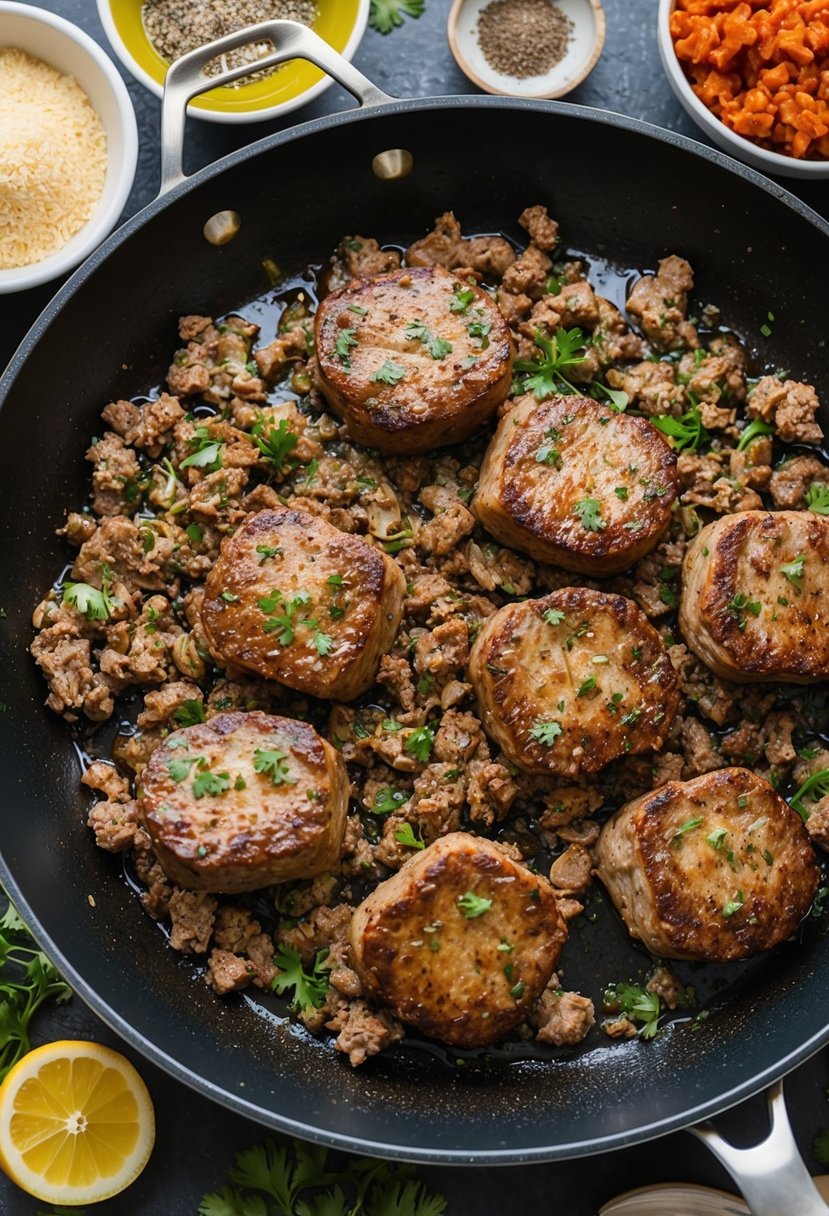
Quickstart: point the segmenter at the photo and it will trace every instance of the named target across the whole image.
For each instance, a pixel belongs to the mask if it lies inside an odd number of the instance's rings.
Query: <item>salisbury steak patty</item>
[[[808,910],[819,882],[819,871],[804,823],[767,781],[743,768],[724,768],[685,782],[671,782],[626,804],[606,824],[597,845],[598,873],[632,935],[658,956],[723,962],[743,958],[774,947],[789,937]]]
[[[142,774],[139,811],[162,868],[173,881],[193,889],[232,893],[317,875],[336,865],[344,828],[349,786],[345,765],[338,753],[309,724],[256,711],[221,714],[204,723],[173,732],[152,754]]]
[[[677,492],[676,456],[660,433],[645,419],[616,412],[610,405],[575,396],[557,396],[541,402],[529,393],[504,415],[486,452],[472,509],[483,525],[501,542],[522,550],[539,560],[596,576],[609,575],[629,567],[654,546],[668,526]]]
[[[554,893],[547,880],[515,862],[487,840],[462,833],[450,833],[404,864],[395,876],[378,886],[356,910],[350,930],[354,963],[366,990],[392,1009],[399,1018],[428,1035],[455,1046],[472,1047],[488,1045],[522,1022],[549,980],[567,936]]]
[[[223,542],[219,559],[206,580],[201,616],[212,652],[222,664],[230,663],[320,698],[354,699],[371,685],[381,656],[389,650],[400,623],[405,583],[403,573],[392,559],[356,535],[346,534],[320,518],[296,509],[265,510],[247,518],[239,529]]]
[[[679,620],[687,644],[717,675],[737,682],[776,681],[807,683],[829,677],[829,519],[807,511],[748,511],[725,516],[702,529],[685,555]]]
[[[484,622],[469,658],[469,678],[474,687],[486,731],[516,766],[530,773],[570,776],[597,771],[621,755],[658,750],[666,736],[679,703],[677,680],[661,639],[635,603],[623,597],[571,586],[539,599],[506,605]]]
[[[506,321],[489,295],[479,287],[460,281],[438,266],[404,269],[373,279],[359,279],[322,300],[314,322],[319,386],[335,412],[346,420],[351,436],[358,442],[394,454],[418,453],[465,439],[480,427],[507,396],[511,385],[513,341]]]

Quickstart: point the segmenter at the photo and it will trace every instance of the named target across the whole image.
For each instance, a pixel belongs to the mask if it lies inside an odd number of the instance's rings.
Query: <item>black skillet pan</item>
[[[72,278],[37,322],[0,383],[2,608],[2,697],[9,705],[0,717],[0,769],[5,797],[0,824],[0,877],[45,948],[78,993],[126,1040],[176,1077],[239,1112],[283,1131],[361,1152],[443,1162],[511,1163],[596,1153],[684,1127],[736,1103],[784,1075],[828,1040],[829,928],[817,919],[772,956],[744,968],[701,971],[695,980],[712,1016],[697,1030],[679,1024],[652,1042],[610,1043],[601,1035],[584,1047],[536,1057],[519,1046],[491,1057],[452,1057],[423,1043],[407,1044],[352,1071],[328,1044],[301,1035],[241,997],[222,1002],[205,989],[188,963],[168,949],[122,877],[118,861],[94,848],[84,822],[88,800],[78,787],[79,759],[63,724],[43,708],[44,685],[28,654],[31,611],[66,559],[53,529],[88,493],[84,452],[106,401],[139,393],[163,379],[181,313],[235,310],[266,290],[261,260],[271,256],[288,272],[322,261],[345,233],[357,231],[400,244],[421,235],[444,209],[453,208],[468,232],[504,231],[519,239],[515,218],[530,203],[545,202],[559,221],[568,248],[589,252],[618,300],[625,278],[612,268],[649,268],[670,251],[687,256],[697,273],[696,301],[718,303],[729,326],[755,337],[770,310],[776,319],[766,358],[829,391],[823,347],[829,226],[781,188],[716,152],[627,118],[566,105],[486,97],[391,101],[303,28],[280,22],[269,31],[282,59],[301,54],[328,70],[365,103],[361,110],[316,121],[266,139],[185,181],[180,176],[181,92],[192,93],[193,63],[174,71],[165,114],[165,194],[110,239]],[[642,976],[649,961],[631,946],[608,910],[598,905],[567,961],[567,982],[598,999],[606,982]],[[203,236],[204,221],[225,209],[237,212],[242,225],[232,242],[214,247]]]

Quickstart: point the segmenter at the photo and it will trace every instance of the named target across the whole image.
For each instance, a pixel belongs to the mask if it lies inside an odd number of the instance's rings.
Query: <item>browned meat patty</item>
[[[656,956],[729,962],[770,949],[789,937],[809,908],[821,876],[802,820],[764,779],[743,768],[724,768],[685,782],[671,782],[624,805],[605,826],[596,848],[599,874],[630,932]]]
[[[322,519],[299,510],[276,509],[249,515],[239,529],[222,543],[220,558],[207,577],[201,616],[212,651],[223,664],[230,663],[314,696],[349,701],[370,687],[381,657],[388,651],[399,627],[406,581],[395,561],[356,535],[345,534]]]
[[[450,833],[405,863],[395,876],[380,884],[356,910],[350,927],[353,961],[367,991],[392,1009],[399,1018],[426,1034],[454,1046],[471,1047],[490,1045],[524,1020],[551,977],[567,935],[554,893],[547,880],[515,862],[487,840],[462,833]]]
[[[807,683],[829,677],[829,519],[806,511],[749,511],[723,517],[703,529],[689,547],[684,562],[679,621],[688,646],[719,676],[738,682],[775,681]]]
[[[506,397],[510,389],[514,348],[508,325],[491,297],[480,288],[461,282],[440,266],[405,269],[372,279],[359,279],[324,299],[315,316],[315,334],[319,387],[336,413],[346,420],[350,434],[357,442],[395,454],[419,453],[462,440],[478,430]]]
[[[584,588],[569,587],[540,598],[506,605],[483,624],[470,656],[469,675],[477,697],[485,729],[513,763],[527,772],[568,776],[596,772],[620,756],[657,750],[663,743],[679,704],[678,682],[660,636],[632,600]]]
[[[343,834],[350,784],[343,759],[311,726],[300,721],[255,711],[220,714],[203,723],[175,731],[153,752],[141,778],[140,814],[160,863],[168,877],[183,886],[199,890],[230,893],[253,890],[272,884],[314,876],[336,866]]]
[[[482,524],[501,542],[522,550],[539,560],[596,576],[609,575],[627,568],[652,548],[668,526],[677,492],[676,456],[660,433],[646,419],[629,416],[591,399],[569,396],[553,397],[541,402],[529,394],[503,416],[485,456],[472,509]]]

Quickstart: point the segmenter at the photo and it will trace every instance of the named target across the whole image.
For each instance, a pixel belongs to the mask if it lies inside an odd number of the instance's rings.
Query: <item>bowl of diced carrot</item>
[[[814,179],[829,177],[829,0],[660,0],[658,33],[660,54],[667,77],[681,105],[716,145],[742,161],[771,174]]]

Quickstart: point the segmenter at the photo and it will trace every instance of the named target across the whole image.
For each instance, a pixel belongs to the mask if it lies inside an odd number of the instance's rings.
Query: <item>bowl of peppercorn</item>
[[[213,0],[208,4],[184,0],[97,0],[98,12],[111,46],[126,69],[156,96],[162,97],[165,77],[170,64],[183,55],[217,39],[267,20],[293,20],[309,26],[345,58],[351,60],[364,34],[369,16],[370,0]],[[221,123],[242,123],[273,119],[312,100],[332,84],[333,80],[307,61],[295,59],[278,67],[257,71],[254,63],[273,49],[268,42],[253,42],[211,62],[203,69],[208,77],[250,63],[251,74],[236,82],[212,89],[190,102],[187,113],[196,118]]]
[[[561,98],[585,80],[599,59],[605,41],[605,16],[600,0],[454,0],[449,16],[447,33],[451,50],[461,70],[480,88],[489,93],[540,99]]]

